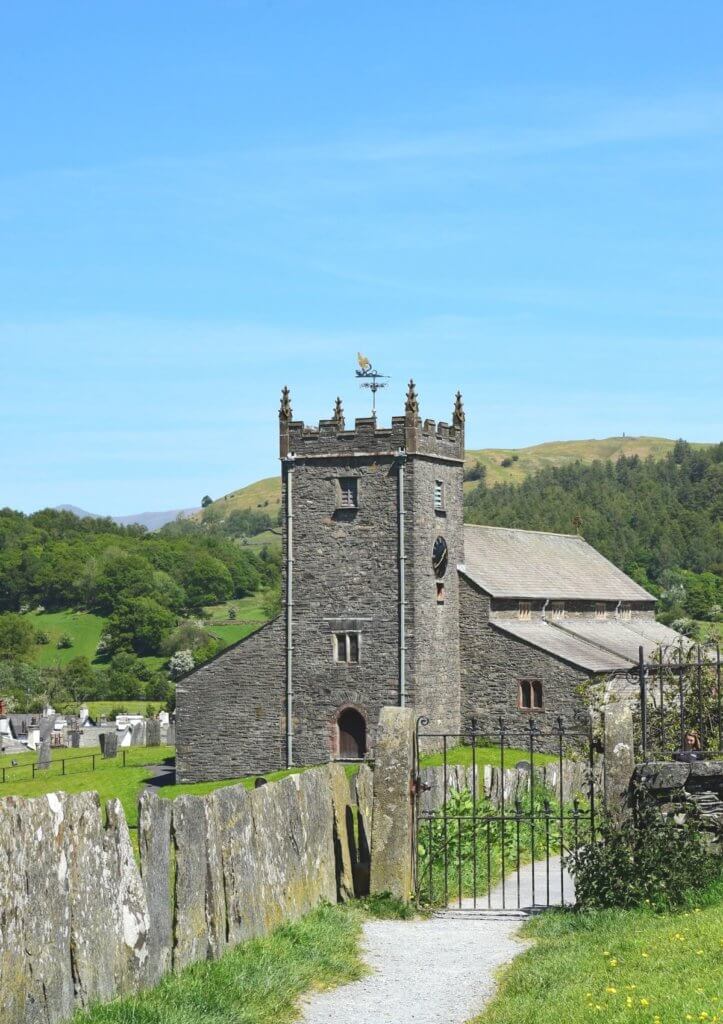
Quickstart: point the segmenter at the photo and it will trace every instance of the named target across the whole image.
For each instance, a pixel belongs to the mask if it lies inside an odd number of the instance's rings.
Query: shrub
[[[56,647],[59,649],[69,649],[73,647],[73,639],[68,633],[64,633],[60,635],[57,641]]]
[[[192,670],[195,666],[194,656],[191,650],[179,650],[169,659],[169,673],[172,679],[177,680]]]
[[[50,640],[50,636],[46,631],[42,630],[37,630],[35,634],[35,645],[45,645],[49,644]]]
[[[709,851],[696,806],[689,804],[684,814],[664,813],[647,791],[641,789],[635,795],[634,813],[620,824],[604,816],[600,827],[598,840],[571,853],[565,861],[574,878],[578,905],[583,908],[628,908],[650,905],[656,909],[665,910],[685,904],[687,893],[705,888],[719,877],[721,869],[720,860]]]
[[[510,467],[513,463],[513,459],[510,457],[505,457],[501,462],[501,466],[506,468]]]
[[[34,642],[35,631],[30,620],[16,613],[7,613],[0,615],[0,658],[11,659],[21,659],[29,654]]]
[[[235,620],[237,616],[237,612],[235,607],[231,606],[228,611],[228,618],[231,620]]]

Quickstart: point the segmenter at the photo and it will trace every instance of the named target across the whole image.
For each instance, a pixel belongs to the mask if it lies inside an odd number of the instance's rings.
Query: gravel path
[[[372,972],[360,981],[328,991],[314,994],[304,1003],[302,1020],[307,1024],[464,1024],[480,1012],[495,990],[497,969],[510,961],[526,947],[517,934],[524,913],[457,912],[451,911],[426,919],[407,921],[370,921],[364,924],[362,948],[365,960]],[[521,906],[531,903],[531,870],[528,866],[520,871]],[[559,902],[560,879],[559,860],[551,861],[551,902]],[[517,904],[517,876],[507,881],[505,902]],[[536,898],[545,897],[546,882],[536,874]],[[499,885],[492,895],[493,906],[501,906],[502,890]],[[570,880],[565,878],[565,896],[568,900],[573,892]]]

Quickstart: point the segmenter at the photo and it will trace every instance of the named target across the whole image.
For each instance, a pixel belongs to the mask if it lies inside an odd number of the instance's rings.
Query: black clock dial
[[[435,575],[439,578],[443,577],[447,570],[449,554],[447,544],[444,538],[440,536],[435,540],[432,555],[432,562]]]

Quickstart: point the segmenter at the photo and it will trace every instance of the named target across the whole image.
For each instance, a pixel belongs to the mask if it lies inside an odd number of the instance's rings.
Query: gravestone
[[[146,746],[146,722],[143,720],[132,725],[131,738],[131,746]]]
[[[71,748],[79,748],[81,735],[80,730],[77,729],[69,731],[68,735]]]
[[[49,769],[51,762],[50,737],[45,737],[39,744],[37,752],[37,769]]]
[[[101,733],[99,739],[102,755],[105,758],[113,758],[117,756],[117,734],[116,730],[111,732]]]
[[[165,743],[170,746],[175,746],[175,723],[169,723],[167,730],[166,738]]]
[[[146,722],[146,746],[159,746],[161,742],[161,732],[160,721],[157,719],[148,719]]]

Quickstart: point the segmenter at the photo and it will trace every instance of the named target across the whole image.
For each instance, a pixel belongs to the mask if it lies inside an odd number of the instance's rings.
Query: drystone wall
[[[471,766],[452,765],[445,768],[441,766],[422,768],[420,772],[420,811],[425,812],[434,812],[440,809],[453,793],[465,790],[476,793],[478,798],[486,798],[497,808],[503,801],[510,807],[516,799],[521,799],[530,791],[531,773],[528,767],[501,769],[495,765],[477,765],[475,779]],[[562,773],[558,762],[535,767],[535,785],[544,788],[566,803],[576,797],[587,798],[589,794],[589,769],[586,762],[567,760],[562,761]],[[598,764],[595,778],[596,788],[600,785],[600,768]]]
[[[321,902],[346,898],[354,889],[351,873],[359,858],[348,779],[340,765],[314,769],[250,791],[241,786],[226,787],[204,796],[182,796],[171,802],[148,792],[141,797],[139,812],[140,867],[136,862],[122,806],[117,800],[107,803],[105,826],[97,793],[55,794],[33,799],[10,797],[0,801],[0,1020],[5,1024],[54,1024],[70,1018],[76,1009],[151,987],[169,970],[179,970],[195,961],[219,957],[227,948],[304,914]]]

